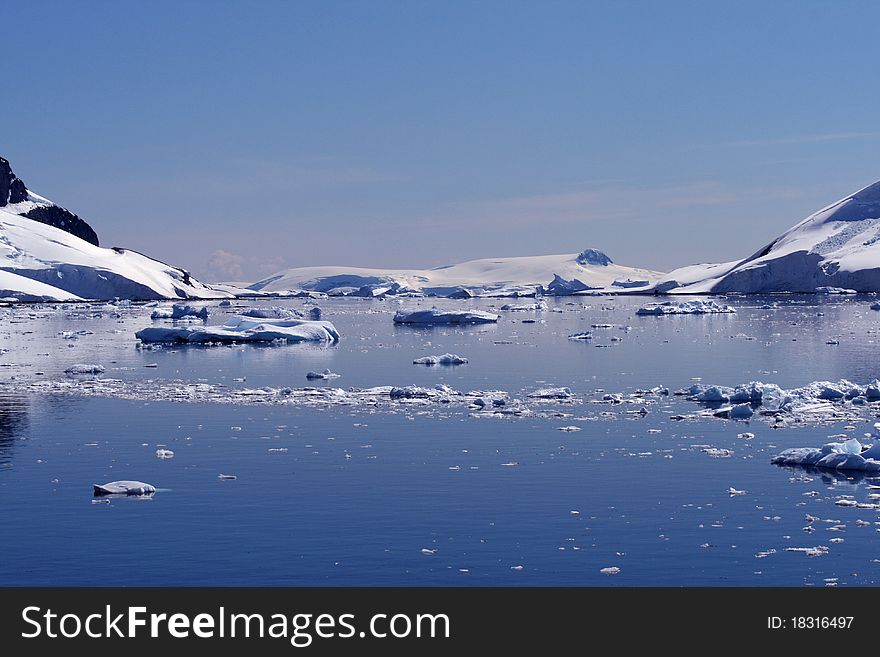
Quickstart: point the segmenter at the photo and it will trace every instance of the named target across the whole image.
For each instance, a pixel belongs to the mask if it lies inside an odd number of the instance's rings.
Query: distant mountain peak
[[[5,208],[19,215],[38,222],[58,228],[97,246],[99,242],[98,236],[89,224],[74,213],[30,192],[23,181],[16,176],[8,160],[0,156],[0,208]]]
[[[581,252],[576,259],[577,263],[581,265],[606,266],[613,264],[613,261],[604,253],[596,249],[588,248]]]
[[[0,207],[4,207],[9,204],[21,203],[27,200],[27,190],[25,185],[14,173],[8,160],[0,157]]]

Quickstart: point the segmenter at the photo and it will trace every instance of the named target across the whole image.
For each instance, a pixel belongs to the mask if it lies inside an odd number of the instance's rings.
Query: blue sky
[[[263,1],[29,2],[4,7],[4,34],[0,44],[6,71],[1,109],[0,150],[30,187],[77,212],[94,226],[105,245],[125,245],[189,268],[210,279],[256,279],[284,266],[339,264],[374,266],[435,266],[477,257],[576,252],[588,247],[602,248],[617,262],[666,270],[692,262],[728,260],[747,255],[817,208],[880,178],[880,86],[876,82],[880,3],[843,1],[665,2]]]

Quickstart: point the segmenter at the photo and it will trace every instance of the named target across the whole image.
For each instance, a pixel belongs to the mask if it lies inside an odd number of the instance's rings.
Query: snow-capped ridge
[[[785,292],[813,293],[833,288],[850,289],[859,292],[880,292],[880,182],[876,182],[815,212],[745,259],[729,263],[710,265],[695,265],[674,270],[659,280],[654,288],[657,293],[762,293]]]

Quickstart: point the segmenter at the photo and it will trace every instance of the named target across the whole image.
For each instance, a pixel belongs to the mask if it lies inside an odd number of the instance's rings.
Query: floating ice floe
[[[293,342],[335,342],[339,340],[339,333],[333,324],[327,321],[318,321],[298,319],[254,319],[238,316],[229,319],[223,326],[187,327],[149,327],[137,332],[136,337],[145,343],[166,342],[195,343],[266,342],[280,341]]]
[[[128,480],[121,480],[107,483],[102,485],[94,484],[94,496],[118,495],[141,496],[151,495],[157,491],[153,485],[138,481]]]
[[[468,363],[468,359],[455,354],[447,353],[440,356],[426,356],[413,360],[413,364],[424,365],[459,365]]]
[[[815,292],[818,294],[833,295],[854,295],[858,293],[857,291],[853,289],[830,286],[820,286],[815,288]]]
[[[714,415],[739,419],[748,419],[748,411],[768,417],[778,423],[790,420],[819,422],[844,419],[857,416],[862,406],[864,412],[870,411],[870,403],[880,400],[880,381],[876,380],[869,384],[862,386],[844,379],[836,382],[816,381],[800,388],[782,389],[778,385],[754,381],[737,387],[697,384],[675,393],[697,402],[710,404],[721,403],[730,403],[736,406],[708,411]]]
[[[173,304],[172,308],[159,308],[151,313],[150,317],[154,320],[161,319],[199,319],[205,321],[209,318],[209,311],[207,307],[197,308],[190,305],[182,304]]]
[[[784,450],[771,459],[771,463],[782,465],[794,465],[843,470],[851,470],[875,472],[880,472],[880,443],[875,443],[869,447],[865,447],[856,439],[852,438],[842,442],[830,442],[819,448],[792,448]]]
[[[574,395],[568,387],[560,387],[556,388],[545,388],[539,389],[529,394],[529,397],[545,399],[566,399],[570,398]]]
[[[274,306],[272,307],[257,307],[244,310],[239,313],[242,316],[253,318],[270,319],[294,319],[303,317],[302,313],[295,309]]]
[[[65,369],[65,373],[69,375],[93,375],[105,373],[105,369],[103,366],[95,364],[75,364]]]
[[[397,311],[393,319],[394,323],[403,324],[421,324],[425,325],[436,324],[470,324],[493,323],[498,321],[499,315],[482,311],[457,311],[432,308],[430,309],[402,309]]]
[[[666,302],[649,304],[638,309],[635,314],[645,316],[658,316],[688,314],[709,314],[734,313],[737,311],[732,306],[726,305],[721,305],[712,300],[706,301],[697,299],[681,302]]]
[[[542,300],[535,303],[529,304],[505,304],[498,308],[502,311],[510,311],[514,312],[521,311],[545,311],[549,309],[546,301]]]
[[[307,380],[326,380],[338,378],[342,375],[333,372],[329,369],[326,369],[321,372],[309,371],[306,375]]]

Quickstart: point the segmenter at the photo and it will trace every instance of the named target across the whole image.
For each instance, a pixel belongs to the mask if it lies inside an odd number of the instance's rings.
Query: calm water
[[[0,328],[0,477],[4,530],[0,534],[0,584],[449,585],[862,585],[880,581],[878,511],[835,506],[841,493],[865,502],[878,481],[841,478],[772,466],[768,459],[784,447],[819,445],[838,432],[859,437],[872,425],[771,429],[760,420],[747,424],[714,419],[676,423],[670,415],[694,412],[695,404],[670,396],[641,417],[607,405],[565,410],[575,417],[490,419],[472,417],[464,407],[437,414],[420,406],[391,413],[362,409],[184,404],[84,397],[30,395],[29,381],[63,378],[70,363],[101,363],[113,378],[204,381],[238,387],[305,386],[308,370],[329,368],[343,376],[325,385],[341,387],[446,383],[458,389],[504,389],[517,396],[545,385],[564,385],[585,396],[598,389],[624,393],[657,385],[682,388],[700,376],[703,382],[733,385],[755,379],[791,386],[844,377],[863,383],[876,377],[877,312],[869,310],[870,298],[820,300],[779,297],[730,299],[737,315],[635,317],[641,299],[562,299],[550,304],[563,312],[505,313],[497,326],[419,329],[394,327],[390,319],[397,302],[337,300],[318,303],[344,336],[338,346],[226,347],[137,350],[133,331],[150,324],[150,308],[115,309],[105,305],[21,308],[7,311]],[[142,479],[160,488],[152,499],[93,500],[91,485],[116,479]],[[447,351],[470,358],[469,364],[453,368],[414,366],[411,359]],[[600,323],[592,343],[569,341],[566,337]],[[712,458],[700,450],[703,445],[734,450],[731,458]],[[825,556],[811,557],[784,548],[828,546]],[[504,300],[437,303],[488,309]],[[804,532],[806,513],[818,518],[813,533]],[[157,459],[159,446],[174,450],[174,459]],[[212,324],[233,310],[216,308]],[[557,427],[574,425],[583,430],[563,433]],[[302,309],[301,300],[276,303]],[[731,498],[729,487],[747,492]]]

